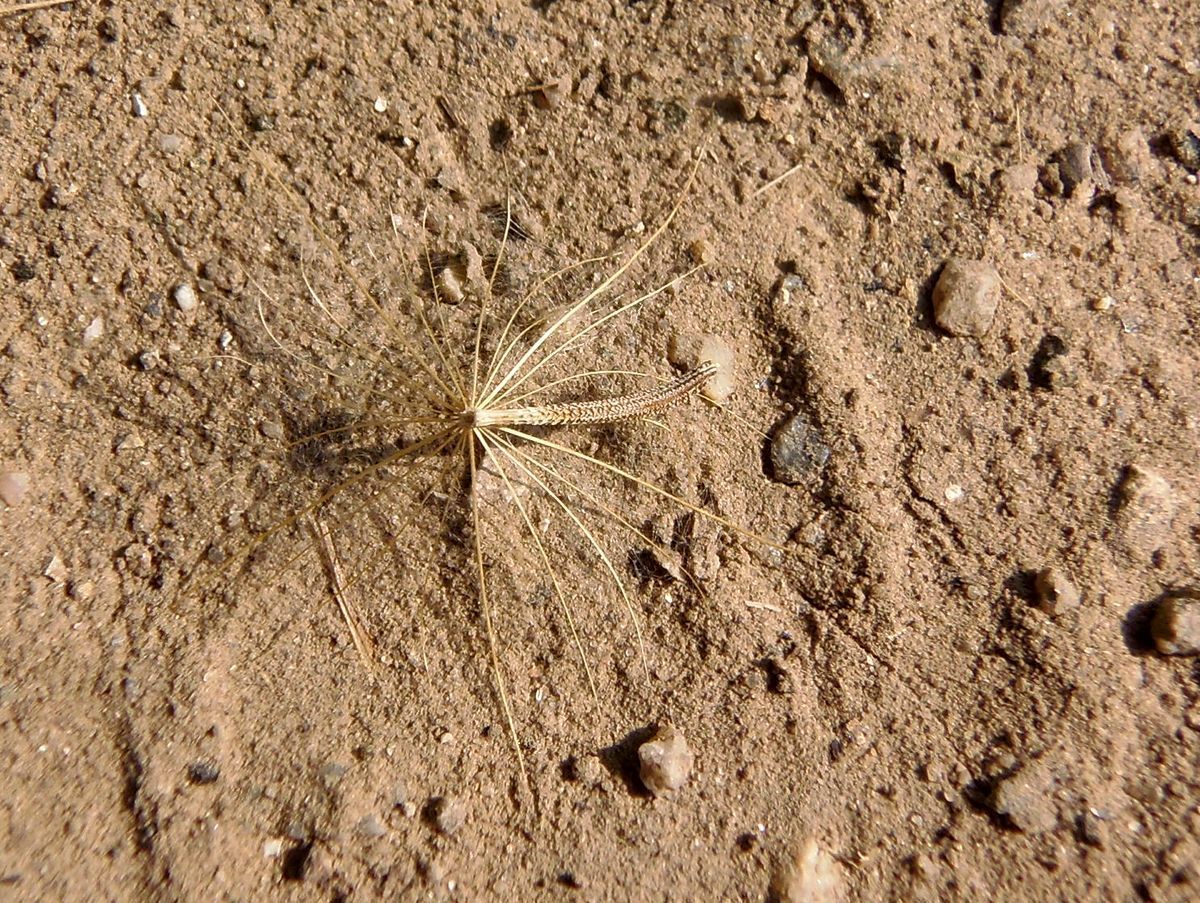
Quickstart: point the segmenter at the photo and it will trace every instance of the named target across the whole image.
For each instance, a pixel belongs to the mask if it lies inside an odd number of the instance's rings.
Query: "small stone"
[[[24,258],[20,258],[13,263],[10,270],[14,279],[18,282],[27,282],[33,280],[37,275],[36,267],[28,260]]]
[[[1038,180],[1038,168],[1031,164],[1016,164],[1009,167],[1002,172],[1000,178],[1000,185],[1007,194],[1014,196],[1021,196],[1029,194],[1036,188]]]
[[[1080,602],[1079,590],[1061,570],[1052,566],[1044,568],[1035,576],[1035,589],[1038,608],[1049,615],[1059,614],[1078,606]]]
[[[283,847],[283,840],[280,838],[275,838],[264,842],[263,847],[263,854],[264,858],[273,859],[281,857]]]
[[[771,440],[770,457],[774,480],[793,485],[802,483],[822,470],[829,460],[831,452],[818,431],[802,414],[795,414],[783,422],[775,431]]]
[[[82,339],[84,345],[88,346],[92,345],[102,337],[104,330],[104,320],[102,316],[95,316],[90,322],[83,332]]]
[[[114,444],[114,450],[118,453],[122,453],[132,451],[139,450],[145,447],[145,443],[137,432],[132,432],[119,436]]]
[[[1113,141],[1100,148],[1101,158],[1105,169],[1116,181],[1127,184],[1139,181],[1143,172],[1148,165],[1151,157],[1150,147],[1142,130],[1136,127],[1123,132]]]
[[[715,257],[715,254],[711,242],[704,238],[698,238],[691,243],[689,247],[689,253],[694,263],[702,266],[711,263]]]
[[[182,146],[182,139],[179,135],[173,134],[164,134],[159,139],[159,144],[160,148],[164,153],[171,154],[177,153]]]
[[[149,110],[146,104],[140,94],[134,93],[131,98],[131,111],[134,116],[138,118],[146,118],[149,114]]]
[[[1117,518],[1128,546],[1137,551],[1152,552],[1161,546],[1167,539],[1176,508],[1176,501],[1172,485],[1163,477],[1153,470],[1134,463],[1127,468],[1118,489],[1119,504]]]
[[[202,760],[189,763],[187,770],[188,780],[195,784],[202,785],[212,784],[217,781],[220,773],[219,768],[216,764]]]
[[[653,738],[638,748],[639,775],[644,786],[656,796],[668,796],[683,787],[691,774],[694,758],[683,735],[668,723],[657,730]]]
[[[1007,819],[1014,828],[1027,833],[1039,833],[1053,830],[1057,823],[1057,814],[1050,798],[1052,779],[1046,770],[1035,764],[1021,769],[998,782],[986,800],[987,807],[994,813]]]
[[[718,405],[729,399],[735,389],[735,351],[725,340],[716,335],[691,333],[674,334],[668,343],[667,356],[671,364],[689,371],[706,362],[717,364],[717,372],[709,378],[701,390],[701,394]]]
[[[1179,589],[1168,593],[1160,600],[1150,625],[1151,635],[1159,652],[1165,655],[1200,655],[1200,589]]]
[[[439,273],[437,279],[439,294],[439,300],[451,304],[457,304],[464,300],[465,294],[463,283],[463,275],[458,272],[456,267],[445,267]]]
[[[572,80],[569,75],[547,80],[537,87],[535,97],[538,106],[544,109],[554,109],[561,105],[570,92],[572,85]]]
[[[1058,164],[1060,177],[1066,196],[1072,196],[1078,187],[1088,183],[1099,184],[1108,183],[1100,161],[1099,154],[1091,144],[1084,142],[1073,142],[1056,154],[1054,159]]]
[[[357,831],[362,835],[369,838],[376,838],[384,836],[387,832],[376,816],[372,814],[368,814],[358,821],[356,827]]]
[[[836,860],[827,852],[820,849],[815,838],[810,837],[803,844],[790,862],[777,872],[772,881],[773,898],[782,903],[830,903],[842,899],[842,883]]]
[[[378,113],[385,113],[388,109],[388,103],[387,99],[381,96],[376,98],[373,105],[373,109]]]
[[[43,575],[53,583],[57,585],[62,584],[66,581],[68,573],[65,565],[61,558],[56,553],[49,561],[42,571]]]
[[[187,313],[194,311],[198,303],[195,291],[189,283],[182,283],[175,287],[173,291],[173,297],[177,306],[182,312]]]
[[[74,599],[78,601],[85,602],[89,601],[94,597],[96,588],[94,582],[89,580],[72,581],[68,588],[69,595]]]
[[[435,828],[442,834],[450,836],[458,832],[466,821],[467,811],[463,803],[455,798],[451,797],[440,797],[433,800],[429,809]]]
[[[162,361],[157,351],[151,350],[145,350],[140,352],[137,358],[137,363],[140,369],[146,372],[154,371]]]
[[[1200,127],[1188,125],[1173,128],[1167,131],[1164,136],[1164,143],[1178,162],[1192,174],[1200,173]]]
[[[1091,808],[1083,811],[1076,822],[1077,836],[1081,842],[1093,847],[1102,848],[1106,847],[1106,840],[1107,832],[1102,819]]]
[[[934,315],[938,325],[951,335],[981,337],[990,329],[998,305],[1000,280],[996,271],[987,261],[951,258],[946,261],[933,292]]]
[[[0,472],[0,499],[7,507],[12,508],[21,504],[29,490],[31,480],[27,473],[18,471],[5,470]]]
[[[279,421],[267,419],[259,423],[259,429],[264,437],[274,440],[281,440],[284,436],[284,427]]]

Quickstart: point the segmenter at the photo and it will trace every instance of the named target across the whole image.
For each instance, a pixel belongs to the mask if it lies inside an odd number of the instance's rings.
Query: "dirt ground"
[[[0,899],[1185,900],[1200,897],[1200,678],[1195,657],[1162,654],[1149,633],[1166,593],[1200,584],[1200,187],[1200,5],[1009,0],[967,3],[388,2],[140,5],[81,1],[0,19]],[[510,198],[514,217],[492,301],[508,312],[555,268],[609,254],[550,283],[548,311],[584,295],[680,209],[619,282],[625,300],[689,275],[593,333],[541,375],[636,368],[672,378],[666,347],[675,333],[712,332],[737,349],[737,388],[726,413],[692,400],[648,421],[543,434],[629,471],[674,499],[558,450],[525,445],[556,469],[464,479],[460,459],[381,471],[381,490],[356,479],[411,436],[380,424],[371,441],[288,444],[436,388],[413,297],[466,357]],[[696,761],[682,788],[657,798],[638,779],[637,747],[668,722],[686,737]],[[997,284],[962,298],[958,326],[935,308],[935,287],[949,258],[985,261]],[[475,558],[478,536],[527,788],[494,681]],[[541,472],[593,533],[612,567],[533,477]],[[358,650],[331,586],[351,590],[366,651]],[[321,523],[342,566],[336,581],[310,527]],[[791,437],[797,474],[771,457]],[[474,492],[484,517],[477,530],[463,501]]]

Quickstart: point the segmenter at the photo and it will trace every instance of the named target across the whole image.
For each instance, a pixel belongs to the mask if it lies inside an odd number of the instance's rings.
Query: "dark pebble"
[[[827,463],[831,454],[830,448],[825,444],[819,431],[801,414],[796,414],[785,420],[776,430],[770,443],[770,459],[774,480],[789,484],[798,484],[819,473]]]
[[[200,785],[212,784],[218,780],[220,772],[218,765],[205,761],[201,760],[189,764],[187,770],[188,778],[192,783]]]

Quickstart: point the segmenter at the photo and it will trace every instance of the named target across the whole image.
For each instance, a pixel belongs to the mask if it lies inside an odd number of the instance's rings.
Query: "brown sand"
[[[1195,899],[1200,892],[1200,685],[1195,660],[1153,652],[1146,621],[1163,590],[1200,581],[1198,276],[1200,5],[1031,1],[964,4],[545,2],[178,5],[80,3],[0,18],[0,472],[15,505],[0,508],[0,897],[15,899],[760,899],[803,891],[788,863],[810,840],[834,858],[832,899]],[[532,240],[511,245],[513,292],[550,266],[635,245],[672,206],[698,146],[707,156],[675,222],[630,278],[649,289],[707,257],[704,271],[588,346],[602,361],[669,372],[663,352],[673,330],[716,332],[738,347],[742,428],[696,405],[594,439],[607,457],[790,548],[783,564],[765,548],[584,473],[679,543],[706,592],[634,566],[647,548],[592,509],[641,618],[652,675],[644,679],[625,609],[578,535],[558,528],[549,542],[588,639],[600,704],[594,705],[534,548],[495,533],[522,523],[500,504],[486,545],[514,708],[538,803],[526,799],[492,686],[462,517],[438,498],[405,489],[402,533],[384,555],[345,510],[326,513],[378,661],[372,681],[338,612],[319,559],[297,531],[219,591],[180,588],[198,557],[327,486],[329,472],[278,450],[333,392],[270,341],[254,310],[264,287],[283,344],[332,368],[347,363],[328,335],[315,335],[299,265],[332,304],[354,292],[261,160],[305,196],[351,268],[379,290],[419,286],[420,250],[495,249],[479,211],[514,192]],[[1002,283],[996,315],[982,337],[948,335],[933,322],[933,284],[952,256],[990,261]],[[794,486],[767,479],[754,428],[766,429],[799,412],[830,451]],[[638,784],[636,746],[668,719],[687,737],[696,765],[682,790],[655,800]],[[1072,585],[1044,612],[1033,575],[1048,566]]]

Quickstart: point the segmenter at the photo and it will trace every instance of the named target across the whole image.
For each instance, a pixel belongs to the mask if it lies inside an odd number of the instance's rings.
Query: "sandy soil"
[[[0,18],[0,466],[0,898],[41,899],[1195,899],[1200,892],[1200,675],[1194,658],[1161,654],[1147,627],[1166,592],[1200,582],[1200,273],[1200,5],[1009,0],[974,4],[545,2],[172,5],[77,3]],[[422,342],[410,299],[422,296],[457,350],[470,350],[474,303],[433,303],[421,255],[461,268],[473,293],[498,246],[495,212],[509,196],[525,238],[509,241],[494,303],[510,311],[541,275],[584,257],[633,252],[679,202],[679,215],[621,280],[628,300],[703,263],[703,269],[592,335],[562,367],[635,368],[671,377],[666,348],[675,332],[714,332],[737,348],[738,387],[727,415],[693,400],[651,422],[549,433],[725,518],[725,526],[561,453],[546,458],[577,484],[570,502],[607,550],[628,605],[585,538],[526,475],[512,488],[494,470],[467,487],[460,467],[440,456],[415,480],[395,469],[371,495],[356,482],[320,508],[375,664],[369,671],[330,592],[329,568],[300,524],[251,549],[246,539],[377,463],[402,437],[385,423],[364,442],[288,443],[430,383],[407,349]],[[998,276],[993,317],[968,295],[958,336],[938,326],[933,291],[947,259],[983,260]],[[688,739],[696,765],[678,793],[656,798],[637,779],[637,747],[668,721]],[[480,537],[505,675],[531,787],[525,789],[493,681],[472,549]],[[805,425],[796,483],[782,483],[765,437],[797,414]],[[607,260],[566,275],[540,317],[614,270]],[[514,495],[538,522],[562,597],[524,528]],[[572,609],[596,686],[594,699],[558,602]],[[471,491],[482,501],[478,534],[462,501]],[[622,529],[619,512],[664,548]]]

